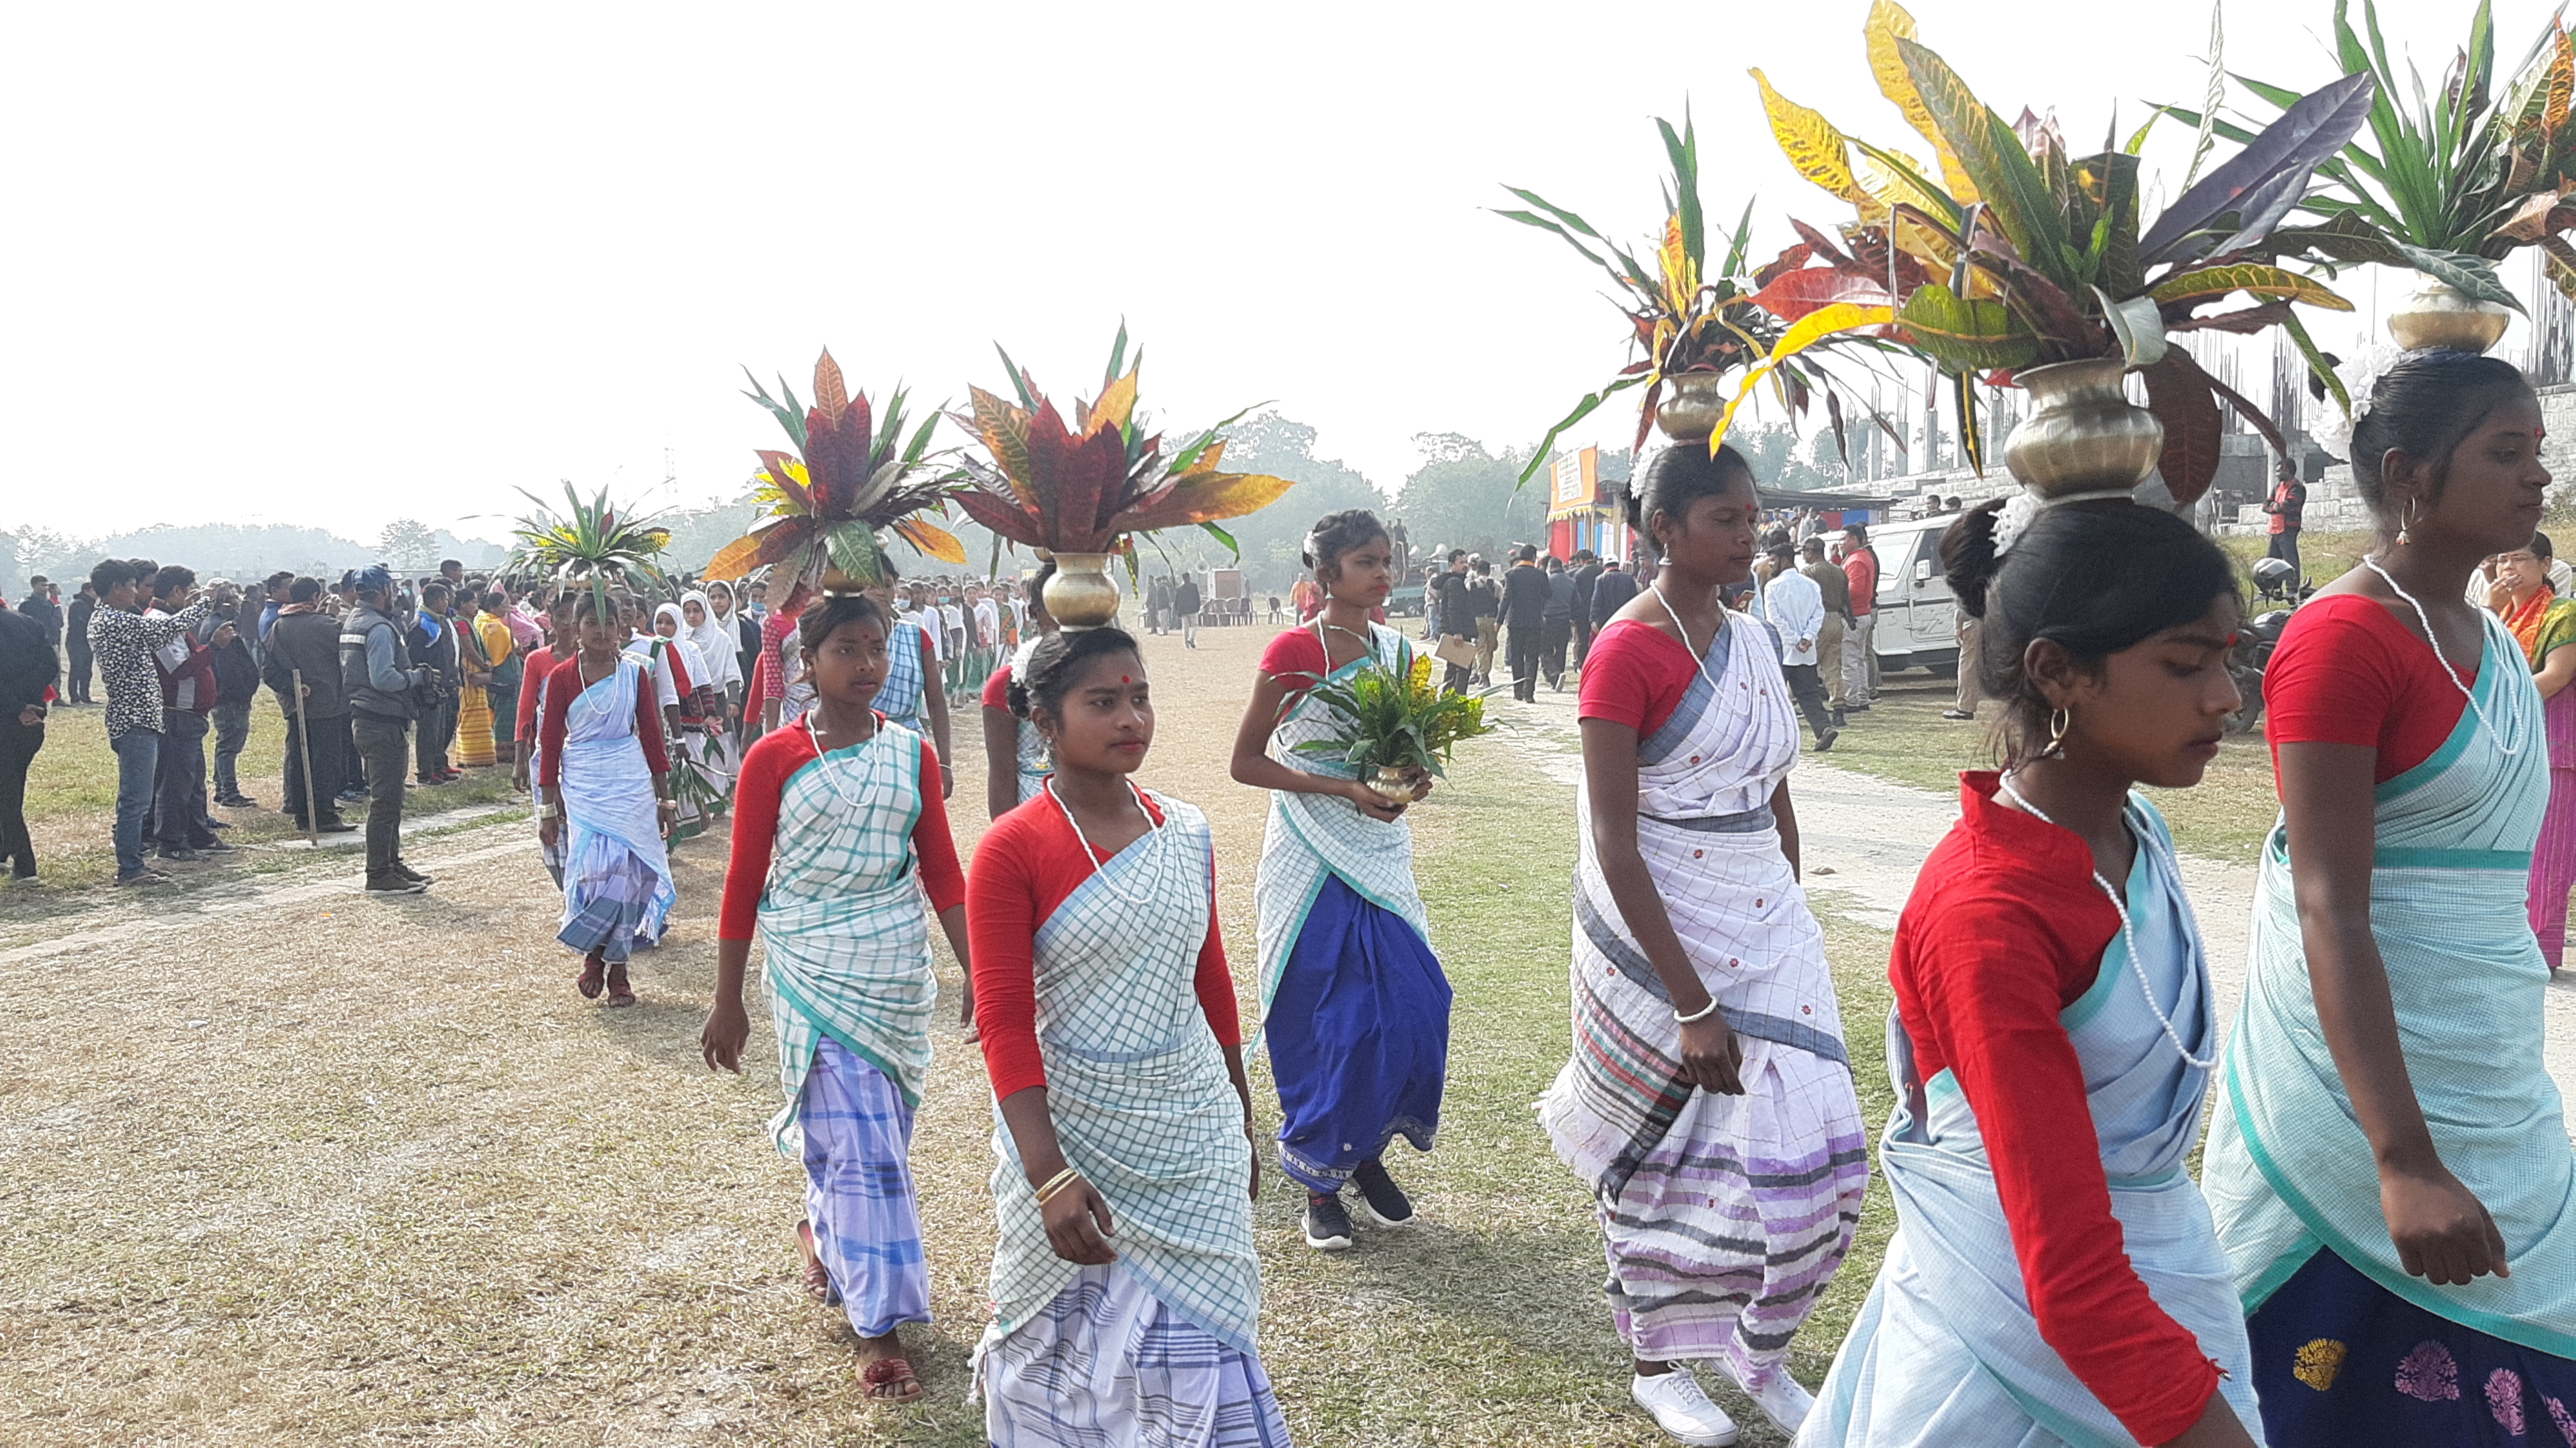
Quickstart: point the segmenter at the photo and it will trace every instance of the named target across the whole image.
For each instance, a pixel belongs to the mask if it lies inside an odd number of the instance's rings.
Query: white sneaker
[[[1738,1428],[1707,1396],[1688,1367],[1672,1365],[1664,1374],[1632,1376],[1631,1398],[1651,1415],[1664,1431],[1679,1442],[1699,1448],[1718,1448],[1738,1442]]]
[[[1783,1364],[1759,1391],[1744,1389],[1748,1397],[1783,1431],[1795,1436],[1814,1404],[1813,1395],[1794,1380]],[[1741,1389],[1744,1384],[1731,1365],[1721,1357],[1716,1364]]]

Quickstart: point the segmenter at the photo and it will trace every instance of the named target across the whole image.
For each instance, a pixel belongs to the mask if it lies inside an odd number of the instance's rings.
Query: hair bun
[[[1985,617],[1988,592],[2002,561],[1997,549],[1996,527],[2007,500],[1993,498],[1967,511],[1944,532],[1939,548],[1946,581],[1960,607],[1975,619]]]

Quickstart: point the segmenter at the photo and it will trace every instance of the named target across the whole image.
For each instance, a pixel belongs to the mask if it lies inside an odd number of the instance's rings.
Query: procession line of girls
[[[1897,931],[1887,1055],[1899,1098],[1880,1147],[1900,1226],[1817,1398],[1789,1379],[1786,1352],[1849,1249],[1869,1170],[1838,1006],[1798,876],[1795,714],[1768,625],[1719,603],[1752,566],[1759,499],[1732,450],[1667,449],[1642,467],[1630,508],[1666,567],[1595,641],[1579,704],[1585,755],[1572,941],[1573,1051],[1539,1111],[1550,1140],[1595,1196],[1632,1397],[1683,1443],[1726,1444],[1738,1433],[1683,1364],[1709,1359],[1803,1445],[2248,1445],[2576,1442],[2576,1161],[2540,1050],[2545,963],[2527,913],[2532,850],[2550,800],[2541,699],[2508,620],[2481,616],[2451,586],[2482,558],[2532,549],[2543,489],[2536,398],[2510,366],[2457,353],[2411,355],[2363,401],[2356,478],[2384,525],[2376,551],[2293,620],[2266,680],[2284,818],[2264,848],[2245,1004],[2222,1055],[2213,989],[2168,827],[2134,787],[2197,783],[2239,701],[2226,667],[2242,606],[2226,556],[2176,517],[2121,501],[1990,504],[1963,516],[1942,543],[1953,592],[1981,622],[1980,679],[2005,706],[1999,771],[1963,775],[1960,819],[1924,867]],[[966,955],[996,1108],[994,1311],[974,1366],[992,1443],[1285,1442],[1257,1350],[1256,1131],[1202,815],[1132,782],[1153,738],[1152,697],[1132,638],[1095,628],[1049,636],[1003,682],[1052,770],[1023,787],[1017,733],[988,732],[991,804],[1029,788],[987,831],[965,890]],[[1236,775],[1274,790],[1260,901],[1267,1031],[1281,1085],[1283,1158],[1307,1188],[1310,1242],[1343,1180],[1369,1181],[1393,1136],[1434,1129],[1448,1000],[1403,860],[1402,811],[1299,767],[1310,684],[1387,653],[1365,618],[1388,569],[1374,520],[1337,514],[1308,540],[1324,612],[1271,645],[1235,752]],[[727,993],[707,1031],[711,1063],[739,1061],[743,914],[827,939],[771,947],[783,1059],[820,1062],[822,1042],[882,1029],[927,1052],[927,936],[803,923],[804,872],[851,869],[790,835],[873,831],[863,883],[920,875],[946,925],[926,781],[824,795],[829,779],[790,775],[815,816],[774,826],[729,880]],[[817,1289],[867,1303],[892,1363],[896,1264],[840,1260],[818,1246]],[[880,1103],[876,1134],[805,1151],[818,1184],[843,1150],[904,1191],[902,1113]],[[835,977],[848,1000],[793,1006],[810,955],[867,956]],[[839,1103],[804,1064],[782,1074],[792,1112],[821,1118]],[[856,1209],[809,1190],[818,1245]],[[875,610],[807,638],[855,630],[862,657],[886,629]],[[2217,1110],[2202,1183],[2186,1167],[2210,1102]],[[871,674],[816,676],[863,711]],[[835,711],[800,768],[848,744]]]

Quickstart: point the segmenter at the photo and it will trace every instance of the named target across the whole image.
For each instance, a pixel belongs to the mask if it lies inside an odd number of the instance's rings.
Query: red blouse
[[[1598,718],[1628,725],[1642,737],[1651,735],[1672,716],[1701,667],[1687,647],[1651,624],[1635,619],[1614,621],[1595,635],[1579,678],[1578,719]]]
[[[1088,852],[1052,797],[1042,793],[994,821],[978,842],[968,880],[967,905],[974,994],[981,1041],[996,1100],[1047,1082],[1035,1025],[1034,936],[1038,928],[1109,856]],[[1242,1033],[1232,979],[1220,935],[1211,865],[1209,923],[1197,957],[1193,988],[1218,1042],[1238,1045]],[[1158,824],[1163,816],[1148,806]]]
[[[982,707],[998,709],[1010,713],[1008,691],[1012,676],[1011,666],[1006,662],[994,670],[983,687],[980,698]]]
[[[540,647],[525,655],[522,673],[523,685],[517,694],[514,740],[532,740],[536,738],[537,710],[543,682],[556,664],[556,658],[551,645]]]
[[[736,784],[731,852],[723,894],[718,939],[747,942],[752,939],[759,905],[766,888],[784,785],[803,765],[819,757],[809,730],[791,725],[763,736],[747,751]],[[931,742],[921,740],[921,807],[910,834],[921,878],[935,914],[964,905],[966,889],[942,797],[940,764]]]
[[[569,706],[587,687],[581,676],[578,652],[555,665],[548,679],[540,737],[543,761],[538,783],[550,790],[559,785]],[[635,694],[635,736],[642,745],[647,766],[656,775],[668,773],[668,756],[660,713],[646,668]]]
[[[2092,881],[2092,852],[2076,835],[1996,803],[1996,773],[1962,775],[1962,817],[1927,859],[1899,922],[1890,971],[1899,1013],[1924,1080],[1949,1069],[1960,1084],[1984,1139],[2022,1278],[2041,1335],[2079,1380],[2143,1443],[2164,1443],[2191,1426],[2217,1388],[2220,1372],[2192,1334],[2156,1304],[2126,1256],[2122,1228],[2114,1217],[2079,1058],[2059,1016],[2095,983],[2104,950],[2119,927],[2116,911]]]
[[[2263,674],[2266,730],[2278,771],[2278,750],[2283,743],[2316,742],[2357,745],[2376,749],[2375,782],[2385,782],[2427,760],[2455,730],[2467,703],[2464,694],[2443,676],[2432,648],[2380,601],[2356,594],[2330,594],[2313,599],[2295,612]],[[2474,684],[2479,661],[2472,657],[2457,673],[2461,683]]]

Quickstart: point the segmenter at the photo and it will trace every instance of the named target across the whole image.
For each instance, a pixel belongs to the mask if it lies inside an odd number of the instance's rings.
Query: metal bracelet
[[[1673,1012],[1676,1023],[1687,1024],[1694,1023],[1706,1019],[1718,1010],[1720,1004],[1713,995],[1706,1006],[1694,1013],[1685,1015],[1677,1011]]]
[[[1081,1176],[1078,1170],[1068,1166],[1037,1188],[1034,1199],[1038,1205],[1044,1206]]]

